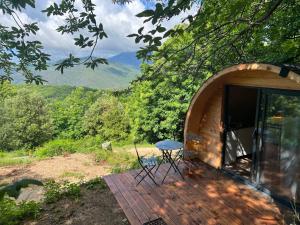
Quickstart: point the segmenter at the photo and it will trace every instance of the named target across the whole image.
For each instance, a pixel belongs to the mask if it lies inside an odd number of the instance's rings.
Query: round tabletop
[[[181,142],[176,141],[172,140],[162,140],[164,141],[160,141],[155,144],[156,147],[161,150],[169,150],[167,151],[182,149],[183,147],[183,143]]]

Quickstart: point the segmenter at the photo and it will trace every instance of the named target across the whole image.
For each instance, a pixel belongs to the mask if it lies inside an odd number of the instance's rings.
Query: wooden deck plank
[[[174,191],[171,192],[176,193],[177,198],[181,198],[182,204],[186,209],[185,213],[193,217],[195,221],[208,221],[212,224],[223,224],[225,225],[230,224],[235,225],[233,224],[238,224],[235,220],[231,220],[226,217],[218,216],[218,211],[213,209],[213,206],[217,203],[210,201],[206,202],[202,196],[204,196],[203,193],[199,192],[201,190],[193,188],[191,184],[193,180],[186,176],[184,180],[178,180],[178,176],[171,176],[172,180],[176,187],[173,186]],[[205,203],[205,208],[198,203],[203,203],[204,201]],[[190,194],[186,195],[187,191]],[[199,206],[197,211],[197,207],[194,206]],[[219,212],[222,213],[224,212]]]
[[[142,211],[145,215],[146,216],[144,219],[140,219],[141,222],[143,223],[148,222],[157,218],[159,218],[153,210],[152,207],[148,205],[147,201],[144,199],[144,195],[141,194],[136,188],[135,182],[133,181],[129,182],[127,174],[125,173],[126,174],[121,174],[123,175],[119,177],[122,184],[128,187],[129,187],[128,193],[130,197],[129,196],[129,201],[130,201],[132,205],[131,206],[137,211]]]
[[[186,217],[182,219],[188,224],[198,224],[202,222],[202,219],[199,218],[208,218],[203,214],[204,213],[197,210],[188,210],[191,209],[187,200],[192,193],[189,193],[189,195],[183,195],[182,197],[178,191],[178,188],[174,187],[174,185],[175,184],[182,181],[176,173],[175,175],[173,169],[168,176],[167,180],[165,181],[170,182],[173,184],[173,185],[169,186],[168,185],[164,188],[168,188],[168,189],[164,191],[168,199],[176,199],[176,200],[178,204],[172,204],[175,209],[176,210],[180,211],[183,217]],[[162,167],[160,171],[161,177],[163,177],[164,177],[167,171],[169,164],[168,166]]]
[[[189,176],[185,175],[183,181],[179,175],[172,170],[163,185],[156,186],[150,179],[146,179],[140,185],[136,186],[134,175],[138,171],[132,171],[122,174],[110,175],[104,178],[130,222],[135,225],[142,224],[150,219],[161,217],[170,225],[186,225],[201,224],[224,225],[231,224],[235,225],[250,224],[284,224],[283,216],[277,206],[269,201],[269,198],[241,183],[237,183],[223,174],[202,164],[201,163],[195,172]],[[156,175],[156,181],[160,183],[169,165],[163,165]]]
[[[117,187],[113,181],[113,179],[117,179],[116,177],[110,176],[105,176],[104,179],[108,185],[115,197],[117,201],[123,210],[127,218],[130,222],[133,225],[140,225],[141,223],[138,218],[135,214],[133,210],[129,205],[126,200],[123,196],[121,192],[120,191],[119,192]]]
[[[240,213],[247,213],[247,217],[238,217],[244,224],[255,224],[254,222],[260,215],[269,216],[274,216],[274,220],[276,218],[274,210],[271,206],[270,202],[268,202],[267,198],[261,195],[259,199],[255,199],[255,192],[248,188],[244,185],[244,190],[242,194],[240,188],[239,190],[239,185],[232,180],[226,179],[213,181],[216,183],[211,183],[207,185],[209,181],[203,178],[197,178],[197,180],[191,180],[191,183],[196,184],[200,186],[212,187],[214,188],[210,190],[198,190],[204,195],[208,191],[211,196],[216,195],[217,199],[223,202],[219,202],[220,209],[228,209],[228,214],[233,215],[236,219],[239,212]],[[252,199],[250,202],[244,198]],[[215,198],[209,198],[212,200]],[[231,191],[226,190],[230,189]],[[208,179],[211,180],[211,178]]]
[[[113,180],[120,190],[122,190],[121,192],[124,198],[127,202],[130,207],[131,207],[135,214],[138,218],[141,224],[145,223],[144,222],[149,220],[149,217],[146,211],[143,210],[135,199],[131,194],[129,189],[130,187],[124,185],[121,180],[122,175],[121,173],[119,177],[118,175],[118,179],[115,179]]]
[[[148,187],[149,188],[144,188],[142,182],[140,185],[136,187],[137,191],[139,191],[147,203],[153,210],[156,213],[157,217],[157,218],[162,217],[163,217],[166,222],[171,225],[175,225],[178,223],[176,223],[170,218],[168,214],[167,215],[161,207],[161,203],[154,198],[153,197],[153,189],[147,185]],[[134,181],[134,177],[132,174],[128,173],[126,175],[129,181],[132,182],[136,182]]]
[[[160,208],[161,212],[161,217],[162,217],[166,220],[168,220],[168,216],[175,224],[179,224],[181,223],[179,219],[178,214],[180,214],[181,213],[177,211],[179,210],[175,210],[167,203],[168,199],[166,199],[166,197],[161,195],[161,194],[165,194],[165,192],[160,192],[160,187],[158,187],[149,179],[145,179],[145,182],[142,182],[138,187],[139,189],[142,187],[150,193],[151,193],[151,197],[156,203]]]

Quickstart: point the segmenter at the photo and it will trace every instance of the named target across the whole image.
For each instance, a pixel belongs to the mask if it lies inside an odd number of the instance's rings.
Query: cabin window
[[[285,198],[289,200],[295,199],[299,204],[300,200],[300,92],[296,92],[270,89],[263,89],[233,86],[226,87],[225,116],[225,138],[223,168],[232,173],[251,181],[256,184],[267,189],[274,195]]]
[[[290,199],[295,199],[300,202],[300,131],[300,97],[289,92],[267,92],[263,95],[264,115],[261,117],[260,124],[263,133],[261,138],[262,144],[261,148],[259,149],[260,159],[259,165],[260,167],[259,178],[259,183],[277,195],[287,197]]]

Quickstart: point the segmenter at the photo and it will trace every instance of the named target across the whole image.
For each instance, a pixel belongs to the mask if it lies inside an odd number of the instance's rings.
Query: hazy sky
[[[95,51],[96,55],[109,56],[128,51],[135,51],[140,47],[134,43],[134,39],[125,37],[129,34],[137,32],[138,28],[143,25],[143,19],[135,17],[136,14],[144,10],[147,6],[143,5],[143,0],[136,0],[129,4],[122,6],[113,4],[111,0],[94,0],[97,6],[95,12],[99,21],[101,21],[108,36],[108,38],[101,41]],[[81,56],[87,55],[90,51],[81,49],[74,47],[72,38],[66,34],[62,35],[56,31],[56,28],[63,23],[63,17],[53,16],[48,17],[40,11],[45,8],[55,1],[52,0],[36,0],[36,9],[28,8],[23,12],[19,14],[21,18],[24,22],[32,22],[37,21],[40,28],[36,38],[42,42],[47,52],[51,54],[53,59],[61,59],[69,53],[72,53]],[[0,15],[0,23],[7,26],[9,25],[13,25],[13,22],[8,15]],[[170,27],[179,22],[183,16],[179,16],[179,17],[165,23],[165,26]],[[147,25],[146,29],[150,29],[149,25]]]

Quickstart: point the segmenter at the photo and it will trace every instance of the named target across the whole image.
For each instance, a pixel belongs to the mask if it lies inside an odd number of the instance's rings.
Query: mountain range
[[[83,65],[79,65],[72,68],[65,69],[63,74],[56,70],[55,71],[55,66],[51,66],[45,71],[38,73],[48,82],[45,84],[54,85],[84,86],[87,87],[101,89],[123,89],[128,87],[131,81],[135,79],[139,73],[140,61],[136,57],[134,52],[125,52],[114,56],[107,59],[109,63],[108,65],[101,64],[93,70],[89,68],[87,68]],[[24,78],[18,75],[14,75],[14,83],[18,84],[23,83]]]

